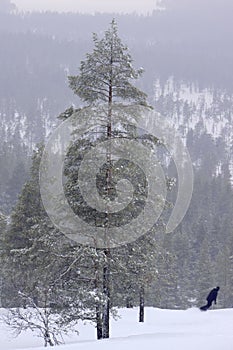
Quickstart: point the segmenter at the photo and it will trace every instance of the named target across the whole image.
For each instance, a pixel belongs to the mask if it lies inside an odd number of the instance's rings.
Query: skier
[[[211,306],[214,300],[215,304],[216,304],[216,303],[218,292],[220,288],[218,285],[216,288],[212,289],[206,299],[207,300],[207,304],[201,307],[200,306],[200,310],[204,311],[208,310]]]

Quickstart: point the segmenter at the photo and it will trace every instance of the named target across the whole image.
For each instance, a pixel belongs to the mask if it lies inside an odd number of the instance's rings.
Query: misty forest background
[[[27,230],[33,217],[38,216],[38,194],[33,181],[37,178],[39,146],[60,121],[57,117],[72,105],[78,107],[83,104],[68,86],[67,75],[77,75],[80,62],[93,47],[92,32],[102,35],[114,16],[117,21],[120,39],[128,45],[136,67],[143,67],[146,71],[136,85],[146,93],[150,104],[168,120],[171,125],[179,131],[191,155],[195,176],[193,195],[189,209],[184,219],[175,232],[163,236],[143,271],[144,278],[145,304],[165,308],[185,308],[203,303],[210,287],[221,285],[218,307],[233,307],[233,181],[233,87],[232,4],[228,1],[178,0],[172,6],[172,1],[165,1],[167,11],[154,11],[152,15],[142,16],[135,14],[103,14],[89,15],[66,13],[19,13],[3,6],[0,15],[0,184],[1,240],[8,234],[8,243],[18,239],[17,232]],[[139,300],[134,285],[126,286],[116,272],[116,282],[112,284],[113,304],[117,306],[138,305]],[[12,306],[14,292],[4,277],[4,270],[1,276],[1,305]],[[17,222],[20,210],[25,212],[22,220]],[[22,207],[30,203],[27,213]],[[29,265],[33,272],[34,259]],[[137,275],[137,265],[133,273]],[[4,252],[2,259],[7,259]]]

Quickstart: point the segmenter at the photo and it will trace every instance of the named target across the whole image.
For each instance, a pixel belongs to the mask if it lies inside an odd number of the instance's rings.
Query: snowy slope
[[[118,311],[121,317],[118,321],[111,321],[111,339],[99,341],[95,340],[95,328],[89,324],[79,326],[80,335],[66,340],[68,344],[59,346],[59,350],[127,350],[131,349],[138,350],[179,350],[233,350],[233,309],[215,310],[211,310],[207,312],[202,312],[195,308],[184,311],[163,310],[152,308],[146,308],[145,323],[137,323],[138,309],[122,310]],[[0,350],[17,349],[34,349],[41,350],[45,348],[36,346],[44,345],[42,340],[29,333],[21,335],[19,338],[12,339],[11,334],[7,331],[5,325],[0,325]]]

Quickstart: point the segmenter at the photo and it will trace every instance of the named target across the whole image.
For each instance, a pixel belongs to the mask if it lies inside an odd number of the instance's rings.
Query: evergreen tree
[[[76,245],[54,228],[43,207],[40,195],[39,180],[39,166],[44,146],[40,146],[34,153],[29,181],[25,184],[11,219],[10,225],[3,238],[2,264],[4,281],[2,298],[4,306],[17,308],[10,312],[6,320],[11,327],[19,332],[28,328],[33,330],[38,329],[44,338],[46,344],[52,345],[57,344],[57,337],[70,330],[76,331],[74,325],[81,319],[95,320],[96,307],[98,298],[102,301],[96,290],[97,272],[95,249]],[[32,317],[41,321],[41,322],[30,322]],[[98,263],[102,262],[99,255]],[[23,306],[24,310],[19,309]]]
[[[43,270],[43,265],[49,257],[48,252],[43,251],[41,247],[41,237],[46,234],[51,226],[42,206],[40,197],[39,180],[39,166],[43,147],[40,147],[34,152],[31,169],[30,178],[24,186],[14,211],[11,216],[11,221],[8,229],[5,235],[3,245],[4,272],[6,275],[4,289],[5,289],[6,305],[10,304],[12,306],[21,304],[17,292],[21,291],[34,297],[33,293],[36,293],[38,281],[41,281],[35,271]]]
[[[113,301],[119,305],[128,307],[139,306],[139,322],[144,322],[144,308],[146,300],[145,299],[150,286],[158,279],[158,257],[161,253],[162,249],[159,247],[153,228],[151,231],[136,241],[114,250],[113,256],[117,257],[120,267],[117,272],[113,281],[113,290],[114,296]]]
[[[11,176],[6,185],[6,191],[7,197],[5,202],[7,205],[7,207],[12,209],[15,205],[17,201],[17,198],[21,191],[27,179],[28,175],[28,173],[23,162],[18,162],[15,167]]]
[[[208,238],[206,238],[203,243],[201,248],[200,255],[198,260],[198,264],[196,273],[198,277],[196,284],[196,288],[198,293],[197,296],[197,305],[203,306],[201,305],[204,304],[209,291],[213,288],[214,284],[214,275],[212,259],[211,260],[209,249]]]
[[[133,68],[132,63],[133,61],[127,47],[123,45],[119,37],[117,27],[115,20],[112,20],[110,28],[105,33],[104,38],[99,39],[96,33],[93,35],[94,49],[92,53],[86,55],[86,61],[81,61],[80,70],[80,74],[77,76],[70,76],[69,81],[71,89],[85,102],[92,104],[102,101],[103,102],[112,103],[120,100],[127,101],[132,101],[138,103],[146,104],[146,94],[142,92],[134,86],[132,85],[131,81],[139,78],[143,72],[142,68],[137,70]]]
[[[232,257],[230,252],[231,250],[230,246],[225,246],[224,248],[220,249],[215,261],[214,262],[214,268],[215,274],[214,278],[216,287],[217,285],[221,286],[221,287],[218,299],[218,303],[219,307],[227,308],[231,308],[232,306],[233,299],[232,295],[233,275],[233,264]]]
[[[130,101],[146,105],[146,95],[138,89],[132,85],[131,81],[137,79],[142,73],[142,69],[137,70],[132,67],[132,58],[128,52],[128,48],[122,44],[121,40],[118,35],[117,26],[114,19],[111,23],[110,28],[106,31],[103,39],[99,39],[96,34],[93,35],[94,49],[92,53],[86,55],[86,60],[81,62],[80,73],[78,76],[70,76],[69,81],[71,89],[85,102],[91,105],[101,103],[107,103],[107,117],[105,135],[108,141],[114,137],[113,126],[112,104],[121,101]],[[104,252],[106,259],[103,269],[103,292],[105,301],[101,311],[101,323],[97,328],[102,330],[98,335],[99,337],[108,338],[109,334],[110,292],[110,276],[111,254],[110,249],[106,248]],[[106,182],[106,192],[107,196],[111,196],[112,162],[110,151],[107,155]]]

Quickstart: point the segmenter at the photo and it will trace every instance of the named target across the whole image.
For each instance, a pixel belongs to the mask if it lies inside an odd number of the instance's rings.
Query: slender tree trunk
[[[108,223],[107,221],[106,234],[106,248],[104,252],[106,259],[105,264],[103,270],[103,284],[104,304],[102,318],[102,338],[109,338],[109,334],[110,312],[110,251],[108,239],[109,239],[108,234]],[[111,188],[112,166],[111,141],[112,135],[112,100],[113,96],[112,87],[112,77],[111,79],[112,71],[110,74],[109,87],[108,110],[107,133],[107,139],[110,140],[110,143],[107,150],[107,162],[108,164],[106,176],[107,193],[109,197],[111,194]],[[111,57],[110,65],[112,66],[113,61]],[[107,214],[108,216],[108,211]]]
[[[139,311],[139,322],[144,322],[144,287],[141,287],[140,292],[140,296]]]
[[[103,270],[103,289],[104,299],[103,318],[103,329],[102,327],[103,334],[103,338],[109,338],[109,332],[110,312],[110,260],[109,262],[110,256],[110,250],[106,248],[105,252],[106,258],[106,263]]]
[[[103,326],[102,321],[102,302],[98,299],[96,305],[96,322],[97,338],[98,340],[103,338],[103,334],[102,329]],[[95,288],[98,293],[99,294],[102,289],[102,285],[100,283],[99,271],[100,271],[99,265],[97,261],[95,260],[94,266],[95,268],[95,283],[94,281]]]
[[[97,338],[98,340],[103,338],[103,334],[102,330],[103,326],[102,323],[101,310],[101,306],[98,304],[96,307],[96,324],[97,334]]]

